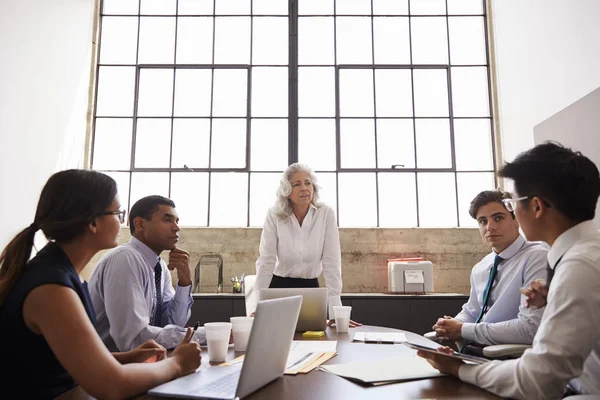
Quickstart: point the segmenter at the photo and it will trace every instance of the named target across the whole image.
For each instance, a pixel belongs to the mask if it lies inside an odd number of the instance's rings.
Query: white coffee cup
[[[336,328],[338,333],[348,332],[351,312],[352,306],[334,306],[333,308],[335,320]]]
[[[254,319],[254,317],[247,317],[241,316],[239,317],[231,317],[230,320],[232,324],[232,331],[233,335],[234,347],[235,351],[246,351],[248,342],[250,335],[251,330]]]
[[[208,349],[208,354],[210,362],[219,362],[226,361],[227,354],[232,325],[230,322],[211,322],[209,323],[205,323],[204,326]]]

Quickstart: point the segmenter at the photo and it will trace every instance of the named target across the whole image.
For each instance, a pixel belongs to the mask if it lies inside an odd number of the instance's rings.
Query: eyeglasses
[[[524,197],[514,198],[507,198],[502,200],[502,201],[506,208],[509,212],[513,212],[515,211],[517,202],[523,200],[527,199],[531,196],[522,196]]]
[[[119,220],[122,224],[125,222],[126,210],[119,210],[117,211],[107,211],[100,214],[98,215],[118,215]]]

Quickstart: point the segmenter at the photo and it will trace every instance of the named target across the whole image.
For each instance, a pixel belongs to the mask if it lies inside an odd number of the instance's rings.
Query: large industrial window
[[[183,226],[261,226],[268,208],[273,204],[280,174],[291,162],[304,162],[316,170],[322,189],[322,200],[336,209],[341,227],[448,227],[476,225],[467,212],[470,200],[479,191],[495,187],[493,140],[485,9],[484,0],[205,0],[104,0],[101,5],[99,50],[91,166],[114,177],[119,184],[122,204],[127,207],[146,194],[162,194],[175,200]]]

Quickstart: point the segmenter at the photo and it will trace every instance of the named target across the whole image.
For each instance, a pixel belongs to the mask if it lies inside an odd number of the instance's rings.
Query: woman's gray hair
[[[313,170],[305,164],[295,163],[289,166],[283,173],[280,179],[280,183],[276,193],[277,199],[273,208],[273,213],[279,218],[284,219],[290,216],[293,211],[291,203],[288,197],[291,193],[292,187],[290,180],[293,175],[298,172],[304,172],[308,174],[313,186],[313,197],[311,203],[317,208],[321,206],[319,199],[319,195],[320,187],[316,176]]]

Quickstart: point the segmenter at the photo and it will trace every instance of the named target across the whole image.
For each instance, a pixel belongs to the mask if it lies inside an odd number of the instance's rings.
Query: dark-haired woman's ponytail
[[[28,262],[31,255],[35,234],[40,227],[35,223],[33,223],[23,230],[13,238],[11,242],[7,245],[0,256],[0,305],[2,305],[6,297],[12,286],[21,273],[26,263]]]

